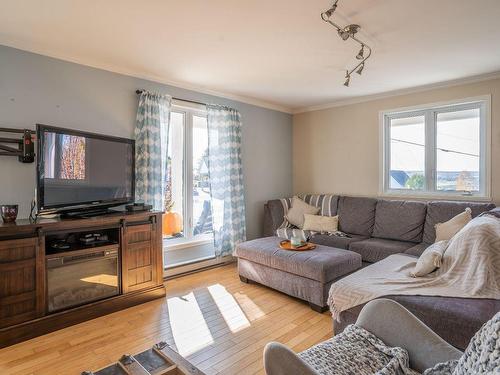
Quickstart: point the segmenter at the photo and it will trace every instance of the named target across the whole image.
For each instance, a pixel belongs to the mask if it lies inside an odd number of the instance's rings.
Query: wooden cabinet
[[[164,296],[162,255],[161,212],[139,212],[135,213],[119,213],[86,219],[41,219],[34,223],[24,220],[19,220],[15,223],[0,223],[0,348],[90,319]],[[57,238],[67,239],[71,249],[64,252],[65,256],[81,257],[85,251],[85,258],[89,257],[78,236],[82,233],[105,233],[117,252],[119,263],[114,271],[119,270],[120,278],[120,293],[103,299],[84,301],[80,304],[71,306],[63,310],[49,311],[47,300],[48,291],[54,286],[53,279],[47,277],[47,260],[63,254],[51,247]],[[92,254],[96,253],[96,249],[105,245],[91,245]]]
[[[43,315],[44,311],[44,275],[42,243],[38,237],[0,241],[0,328],[8,326],[32,319]]]
[[[126,223],[123,227],[122,266],[123,293],[144,289],[158,284],[158,273],[161,273],[163,267],[158,267],[161,257],[158,260],[158,253],[162,253],[158,250],[156,221],[146,224],[130,224]]]

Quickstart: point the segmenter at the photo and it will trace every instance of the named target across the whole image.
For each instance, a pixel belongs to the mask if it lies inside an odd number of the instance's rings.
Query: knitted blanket
[[[360,375],[416,375],[419,374],[410,368],[408,352],[404,349],[397,347],[390,347],[386,345],[374,335],[361,327],[354,325],[350,325],[345,328],[343,332],[330,339],[299,353],[299,357],[311,366],[320,375],[349,375],[353,374]]]
[[[493,318],[483,325],[483,327],[475,334],[462,357],[458,360],[451,361],[438,364],[432,368],[425,371],[422,375],[461,375],[476,374],[474,375],[500,374],[500,311]]]
[[[465,298],[485,298],[500,299],[500,219],[490,215],[485,215],[472,220],[449,241],[449,245],[444,254],[441,267],[436,271],[426,276],[417,278],[411,277],[410,272],[416,264],[415,259],[403,254],[396,254],[345,277],[334,283],[330,290],[328,303],[335,319],[340,320],[341,312],[379,297],[390,295],[414,295],[460,297]]]

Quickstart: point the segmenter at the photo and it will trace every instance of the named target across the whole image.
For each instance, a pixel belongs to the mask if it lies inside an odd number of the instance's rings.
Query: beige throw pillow
[[[305,214],[304,217],[305,218],[303,226],[303,230],[307,230],[319,232],[324,233],[333,233],[338,231],[338,216],[324,216]]]
[[[286,218],[288,222],[297,227],[301,229],[303,228],[304,220],[304,215],[307,214],[315,215],[319,212],[320,208],[308,204],[296,196],[292,197],[292,207],[288,211]]]
[[[432,272],[437,268],[441,267],[441,261],[445,251],[448,245],[449,240],[444,240],[435,243],[429,246],[420,256],[414,269],[411,273],[411,277],[421,277],[427,275]]]
[[[449,240],[457,233],[467,224],[472,220],[471,209],[467,207],[464,212],[457,215],[448,221],[443,223],[437,223],[435,226],[436,233],[436,237],[435,242],[437,242],[445,240]]]

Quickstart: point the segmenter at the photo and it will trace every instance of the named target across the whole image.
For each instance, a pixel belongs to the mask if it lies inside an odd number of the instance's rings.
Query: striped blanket
[[[358,271],[332,284],[329,295],[329,305],[335,319],[340,320],[341,312],[379,297],[391,295],[415,295],[472,298],[487,298],[500,299],[500,219],[490,215],[485,215],[472,220],[450,240],[443,257],[441,268],[427,276],[415,278],[410,276],[410,272],[416,264],[415,259],[403,254],[392,255],[383,260]]]
[[[276,231],[276,235],[281,238],[290,239],[294,236],[301,237],[303,241],[307,241],[314,237],[318,232],[306,230],[302,230],[294,226],[287,221],[286,218],[288,211],[291,207],[292,198],[284,198],[280,199],[283,209],[284,215],[282,223]],[[320,208],[319,214],[322,216],[335,216],[337,213],[337,204],[338,196],[330,194],[303,194],[298,197],[306,202],[306,203]]]

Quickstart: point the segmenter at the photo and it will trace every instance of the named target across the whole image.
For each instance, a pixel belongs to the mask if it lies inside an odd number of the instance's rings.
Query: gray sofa
[[[470,206],[473,217],[495,208],[495,204],[489,203],[446,201],[417,201],[395,200],[344,196],[304,195],[303,199],[312,205],[322,206],[328,196],[328,211],[332,216],[338,214],[340,230],[347,233],[350,237],[340,237],[318,234],[312,238],[313,243],[352,251],[361,255],[364,266],[383,259],[391,254],[402,253],[417,257],[435,240],[435,223],[447,221]],[[456,347],[463,350],[475,332],[500,309],[500,301],[496,300],[417,296],[385,296],[398,302],[404,306],[444,339]],[[286,206],[290,200],[269,200],[265,206],[264,236],[275,236],[277,228],[282,225]],[[342,323],[334,322],[335,333],[341,332],[346,325],[355,322],[363,305],[343,312]]]
[[[383,259],[392,254],[403,253],[418,256],[435,240],[435,223],[443,222],[464,211],[467,206],[471,208],[473,218],[481,213],[495,208],[495,204],[489,203],[447,201],[421,201],[391,200],[361,197],[339,196],[333,196],[331,215],[339,215],[339,229],[350,237],[339,237],[319,234],[314,236],[314,243],[332,247],[350,250],[361,254],[363,261],[366,265]],[[284,208],[282,200],[270,200],[265,205],[264,236],[276,236],[276,230],[283,224]],[[321,203],[323,195],[304,195],[303,198],[310,204]]]

